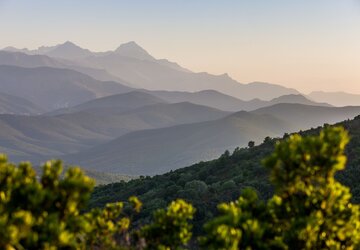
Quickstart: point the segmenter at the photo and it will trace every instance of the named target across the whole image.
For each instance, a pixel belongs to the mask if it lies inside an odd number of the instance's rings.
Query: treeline
[[[340,173],[338,178],[345,178],[344,171],[346,160],[345,147],[349,139],[347,133],[340,127],[327,127],[317,135],[309,136],[292,135],[282,141],[277,142],[273,153],[262,160],[273,188],[268,192],[260,193],[264,197],[269,197],[266,201],[258,198],[259,190],[249,185],[240,191],[240,198],[236,198],[234,202],[222,203],[217,206],[218,214],[205,222],[203,226],[204,230],[198,238],[193,236],[192,219],[199,210],[189,203],[181,199],[173,200],[165,209],[157,209],[154,214],[143,222],[137,218],[147,208],[133,195],[125,202],[108,203],[102,208],[90,209],[86,206],[94,186],[94,181],[77,168],[69,168],[61,179],[62,166],[60,161],[49,161],[43,167],[43,175],[38,179],[30,163],[23,163],[18,166],[8,163],[5,157],[0,157],[0,249],[184,249],[190,246],[207,249],[357,249],[360,239],[360,215],[359,206],[351,202],[350,190],[335,179],[336,173]],[[217,186],[208,184],[204,181],[184,181],[184,190],[194,190],[193,194],[204,202],[211,199],[207,192],[232,190],[237,181],[233,179],[225,181],[232,173],[229,167],[229,173],[223,168],[223,182]],[[209,164],[229,164],[229,160],[242,153],[246,155],[244,150],[239,149],[231,156],[227,152],[218,160]],[[269,148],[273,147],[274,140],[267,140]],[[142,178],[141,182],[146,182],[148,178]]]
[[[245,148],[237,148],[232,153],[226,152],[218,159],[211,161],[198,163],[192,166],[176,170],[165,174],[152,177],[145,177],[127,182],[121,182],[95,188],[90,201],[90,207],[101,207],[110,202],[125,200],[132,195],[139,197],[144,203],[143,211],[135,218],[141,223],[147,222],[156,209],[163,208],[174,199],[181,198],[194,205],[197,210],[194,220],[194,231],[197,236],[203,229],[202,225],[217,214],[217,205],[222,202],[228,202],[237,199],[244,188],[253,188],[261,200],[268,200],[274,193],[274,188],[269,179],[269,170],[263,167],[262,160],[270,155],[273,151],[277,142],[290,137],[286,133],[283,138],[266,138],[261,145]],[[336,177],[342,184],[349,186],[353,195],[352,200],[355,204],[360,202],[360,115],[356,118],[336,124],[342,126],[350,133],[350,141],[345,151],[348,158],[346,169],[337,173]],[[299,135],[318,135],[323,127],[300,132]]]

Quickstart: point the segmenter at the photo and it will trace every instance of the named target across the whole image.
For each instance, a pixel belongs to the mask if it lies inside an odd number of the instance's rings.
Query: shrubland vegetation
[[[351,132],[352,139],[346,151],[349,161],[345,171],[346,157],[344,153],[349,136],[342,128],[326,126],[322,131],[313,130],[302,133],[309,136],[285,135],[285,140],[267,139],[262,145],[244,149],[236,149],[232,154],[225,152],[219,159],[151,178],[146,176],[136,180],[96,188],[91,198],[90,207],[86,206],[95,184],[77,168],[69,168],[61,179],[61,162],[53,161],[45,164],[42,176],[38,178],[29,163],[23,163],[18,166],[7,163],[5,156],[0,159],[0,249],[185,249],[188,242],[192,248],[199,247],[206,249],[356,249],[360,239],[360,224],[358,200],[358,182],[354,182],[358,175],[360,141],[360,117],[352,121],[346,121],[342,125]],[[261,158],[263,162],[266,168],[260,168]],[[351,184],[349,189],[340,183]],[[137,196],[144,202],[144,206],[133,194]],[[354,195],[352,199],[350,188]]]
[[[243,189],[250,187],[255,190],[261,200],[268,200],[274,194],[274,188],[269,179],[269,169],[263,167],[262,160],[271,154],[274,150],[276,142],[280,140],[267,138],[265,142],[260,145],[249,148],[237,148],[232,153],[226,152],[218,159],[206,162],[201,162],[194,165],[164,174],[151,177],[145,177],[127,182],[121,182],[95,188],[90,201],[90,207],[101,207],[110,202],[125,200],[132,195],[139,197],[144,203],[143,209],[137,217],[138,221],[147,222],[155,209],[163,208],[174,199],[181,198],[191,203],[198,209],[194,219],[194,233],[199,234],[205,222],[217,214],[217,205],[222,202],[228,202],[238,199]],[[349,132],[351,140],[345,150],[348,159],[345,170],[339,171],[336,175],[336,179],[350,188],[353,195],[352,199],[353,203],[360,203],[360,183],[359,179],[360,173],[360,115],[355,119],[336,124],[342,126]],[[302,136],[319,134],[322,127],[301,132]],[[285,134],[283,139],[289,138],[289,134]]]

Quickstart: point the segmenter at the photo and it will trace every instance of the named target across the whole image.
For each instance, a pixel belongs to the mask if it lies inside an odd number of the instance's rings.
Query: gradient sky
[[[176,0],[54,0],[0,0],[0,47],[9,46],[35,48],[42,45],[53,45],[69,40],[81,46],[94,51],[102,51],[114,49],[122,43],[134,40],[157,58],[167,58],[197,72],[206,71],[215,74],[229,73],[233,78],[241,82],[263,81],[276,83],[295,88],[306,93],[313,90],[342,91],[360,93],[360,0]]]

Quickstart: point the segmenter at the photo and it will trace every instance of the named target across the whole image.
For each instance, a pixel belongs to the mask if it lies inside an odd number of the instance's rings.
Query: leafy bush
[[[43,174],[39,180],[30,163],[22,163],[18,166],[8,163],[5,156],[0,156],[0,249],[111,249],[131,249],[135,246],[139,248],[152,248],[153,242],[157,242],[160,246],[168,246],[172,241],[172,246],[183,245],[191,238],[191,226],[186,222],[193,217],[194,210],[192,206],[181,200],[172,202],[167,210],[159,210],[155,216],[155,222],[141,229],[142,235],[135,230],[131,230],[131,218],[125,212],[124,206],[131,205],[135,213],[140,211],[142,204],[136,197],[131,197],[127,203],[120,202],[108,204],[102,209],[96,208],[83,213],[95,182],[88,177],[78,168],[69,168],[61,179],[62,167],[61,161],[49,161],[43,167]],[[164,228],[166,232],[166,238],[158,236]],[[142,236],[137,239],[136,235]],[[135,235],[132,240],[131,235]]]
[[[345,168],[346,159],[344,152],[348,139],[347,133],[341,128],[326,127],[319,135],[307,136],[291,135],[285,140],[277,142],[274,153],[263,161],[268,170],[275,192],[273,196],[266,201],[259,199],[257,194],[258,190],[267,189],[266,184],[254,183],[257,189],[245,188],[237,201],[218,205],[218,214],[204,225],[204,234],[199,239],[199,246],[207,249],[355,249],[360,241],[360,221],[359,206],[351,203],[351,191],[335,179],[335,175]],[[108,204],[103,208],[88,209],[86,205],[95,183],[78,168],[70,168],[61,178],[62,164],[58,161],[49,161],[43,167],[42,177],[38,177],[29,163],[22,163],[18,166],[8,163],[5,157],[0,156],[0,249],[179,249],[186,248],[192,237],[192,225],[188,222],[193,219],[195,208],[183,200],[174,200],[166,209],[157,209],[152,220],[142,224],[133,223],[133,219],[141,209],[142,203],[133,195],[127,202],[119,202]],[[185,182],[185,190],[200,191],[197,199],[207,196],[213,190],[218,193],[222,189],[232,195],[237,181],[246,177],[242,175],[226,182],[213,182],[210,186],[202,181]],[[176,183],[176,178],[184,180],[185,174],[175,176],[171,174],[170,181],[165,186],[180,194],[184,192]],[[212,216],[205,207],[197,207],[202,212],[204,220]],[[157,207],[165,201],[161,199],[153,199],[152,207]],[[227,154],[221,157],[220,161],[232,162],[232,157]],[[114,190],[121,190],[125,183],[113,184]],[[142,178],[149,186],[151,178]],[[242,154],[244,150],[237,150],[235,154]],[[192,240],[192,246],[197,246],[196,242]],[[144,210],[149,209],[145,203]],[[158,191],[167,194],[166,190]],[[251,170],[251,162],[247,170]]]
[[[274,153],[264,161],[265,166],[270,169],[272,182],[275,186],[275,194],[266,204],[258,200],[256,193],[247,189],[236,202],[225,203],[218,206],[221,215],[206,224],[205,229],[208,234],[200,240],[207,249],[352,249],[359,243],[360,235],[359,206],[351,203],[351,194],[348,188],[342,185],[333,178],[336,172],[344,169],[346,160],[344,153],[345,146],[348,141],[347,133],[341,128],[328,128],[323,129],[319,136],[302,137],[298,135],[293,135],[288,139],[277,144]]]

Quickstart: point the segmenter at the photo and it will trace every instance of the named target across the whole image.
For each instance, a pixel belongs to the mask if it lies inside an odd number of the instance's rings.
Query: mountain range
[[[50,47],[43,46],[36,50],[9,48],[5,48],[5,51],[15,53],[23,53],[34,56],[44,55],[59,60],[66,60],[71,61],[73,65],[89,68],[101,69],[139,88],[143,88],[151,90],[164,90],[187,91],[191,92],[212,89],[246,100],[257,98],[268,100],[287,94],[299,94],[298,91],[278,85],[266,83],[260,83],[242,84],[232,79],[226,74],[217,76],[206,73],[195,73],[176,64],[165,59],[156,59],[134,42],[131,42],[123,44],[113,51],[103,52],[93,52],[82,48],[70,42]]]
[[[360,111],[358,96],[344,93],[324,93],[314,92],[308,95],[304,95],[294,89],[287,88],[276,84],[257,82],[246,84],[239,83],[226,74],[214,75],[203,72],[197,73],[165,59],[158,59],[134,42],[124,43],[113,51],[93,52],[70,42],[53,46],[43,46],[36,50],[20,49],[8,47],[0,52],[0,152],[8,153],[12,161],[31,160],[37,164],[49,158],[60,158],[71,164],[78,164],[92,171],[109,172],[130,175],[151,175],[163,173],[197,162],[216,158],[226,150],[246,146],[250,140],[258,144],[268,137],[278,137],[284,134],[319,126],[325,123],[333,123],[359,115]]]
[[[102,169],[108,172],[117,172],[134,175],[162,173],[203,160],[209,160],[216,157],[226,150],[232,150],[237,147],[244,147],[251,140],[259,143],[267,136],[275,137],[302,129],[319,126],[325,123],[332,123],[339,120],[350,119],[360,114],[360,107],[345,107],[341,108],[313,106],[298,104],[288,104],[278,104],[251,112],[241,111],[216,120],[151,130],[145,130],[129,133],[109,142],[75,154],[62,157],[68,162],[85,166],[91,169]]]

